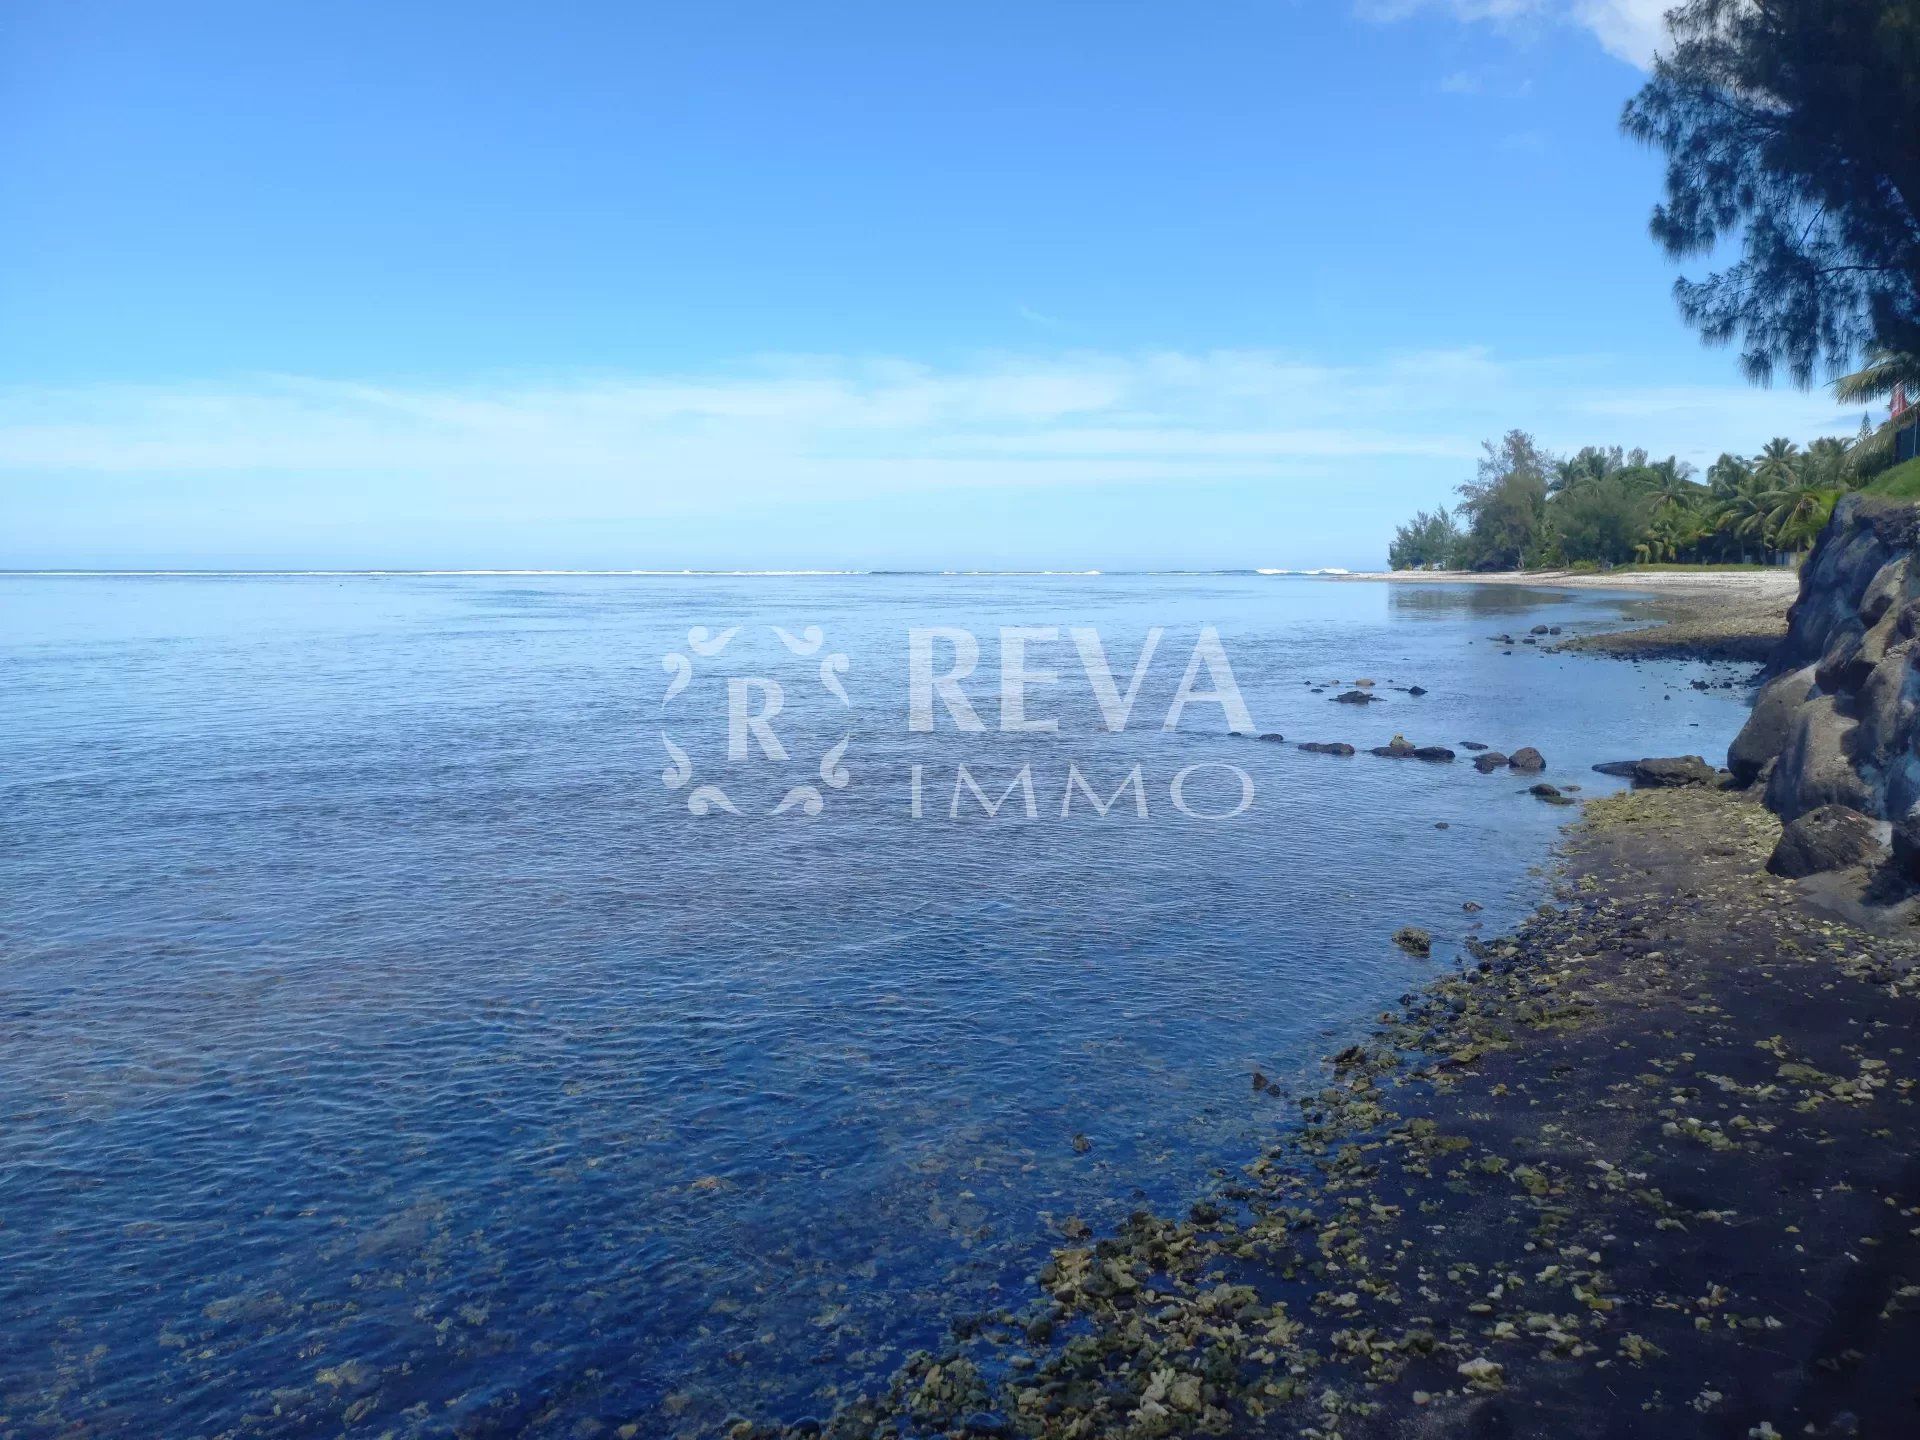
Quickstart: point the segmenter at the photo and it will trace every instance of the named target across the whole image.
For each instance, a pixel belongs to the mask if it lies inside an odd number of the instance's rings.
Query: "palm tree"
[[[1775,488],[1769,485],[1757,468],[1729,484],[1711,513],[1714,526],[1741,541],[1739,549],[1742,560],[1746,558],[1745,539],[1760,539],[1764,550],[1768,536],[1768,518],[1777,503],[1771,499]],[[1787,471],[1787,481],[1791,483],[1793,476],[1790,466]]]
[[[1868,403],[1886,400],[1898,386],[1903,385],[1920,392],[1920,355],[1882,349],[1869,352],[1867,365],[1861,370],[1839,378],[1834,383],[1836,399],[1843,404]]]
[[[1548,490],[1551,495],[1565,494],[1608,478],[1622,467],[1622,453],[1618,447],[1607,448],[1587,446],[1575,455],[1555,461],[1548,482]]]
[[[1770,440],[1753,465],[1753,476],[1773,488],[1783,488],[1791,484],[1796,478],[1800,456],[1799,447],[1789,439],[1783,437]]]
[[[1761,527],[1772,548],[1781,551],[1797,551],[1809,548],[1825,525],[1845,488],[1826,484],[1808,467],[1809,473],[1803,473],[1791,486],[1767,492],[1763,498],[1769,506]]]
[[[1644,470],[1646,491],[1652,499],[1656,511],[1692,505],[1707,493],[1704,488],[1692,479],[1692,467],[1673,456],[1648,466]]]
[[[1846,440],[1836,437],[1823,437],[1811,442],[1802,458],[1802,474],[1822,487],[1842,491],[1852,488],[1856,474],[1853,446]]]
[[[1873,404],[1887,400],[1902,386],[1920,395],[1920,354],[1880,349],[1869,352],[1867,366],[1834,382],[1836,399],[1843,403]],[[1895,456],[1895,437],[1910,421],[1904,413],[1874,427],[1863,424],[1863,434],[1853,447],[1853,464],[1858,475],[1869,476],[1887,467]]]
[[[1672,504],[1656,512],[1647,524],[1645,539],[1635,547],[1636,557],[1644,562],[1673,561],[1697,544],[1708,534],[1709,523],[1705,514],[1689,504]]]
[[[1708,470],[1708,486],[1713,495],[1722,499],[1728,498],[1751,473],[1752,465],[1744,458],[1724,452]]]

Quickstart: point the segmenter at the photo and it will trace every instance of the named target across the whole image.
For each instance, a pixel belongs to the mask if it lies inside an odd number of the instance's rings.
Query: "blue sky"
[[[1209,4],[888,4],[174,3],[12,0],[0,26],[0,566],[1061,567],[1378,565],[1393,521],[1469,476],[1479,439],[1521,425],[1549,444],[1637,443],[1695,460],[1858,425],[1819,394],[1749,390],[1727,353],[1704,350],[1675,317],[1669,264],[1644,232],[1660,168],[1615,126],[1653,44],[1661,0],[1313,0]]]

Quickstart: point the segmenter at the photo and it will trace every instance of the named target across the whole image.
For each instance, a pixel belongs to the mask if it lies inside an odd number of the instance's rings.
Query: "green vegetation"
[[[1673,45],[1623,115],[1624,130],[1666,154],[1665,199],[1652,213],[1652,235],[1676,258],[1710,256],[1738,240],[1738,259],[1702,280],[1680,280],[1675,289],[1683,314],[1709,344],[1737,344],[1748,376],[1764,383],[1782,366],[1799,385],[1809,385],[1821,363],[1841,370],[1864,348],[1920,355],[1920,73],[1920,26],[1912,0],[1688,0],[1668,15]]]
[[[1675,284],[1682,313],[1709,344],[1737,345],[1748,378],[1764,384],[1780,372],[1806,387],[1823,366],[1837,373],[1865,354],[1865,366],[1834,384],[1840,402],[1869,404],[1920,391],[1920,73],[1920,18],[1913,0],[1682,0],[1666,17],[1672,42],[1622,116],[1623,129],[1665,155],[1664,197],[1651,216],[1652,235],[1675,258],[1703,257],[1723,268]],[[1487,448],[1475,479],[1462,485],[1456,510],[1423,512],[1398,530],[1388,553],[1393,568],[1599,568],[1630,564],[1724,565],[1774,561],[1809,549],[1841,495],[1856,489],[1920,500],[1920,465],[1892,468],[1900,415],[1847,441],[1821,438],[1805,449],[1779,438],[1754,457],[1723,455],[1702,478],[1676,459],[1593,447],[1556,459],[1518,429]]]
[[[1865,487],[1868,493],[1887,497],[1920,500],[1920,457],[1906,462],[1884,473]]]
[[[1459,486],[1461,499],[1452,515],[1443,507],[1400,526],[1388,550],[1391,568],[1493,570],[1674,564],[1731,567],[1766,563],[1810,549],[1840,496],[1868,484],[1884,451],[1879,433],[1865,427],[1856,442],[1824,437],[1803,449],[1789,439],[1776,439],[1751,459],[1723,454],[1702,480],[1678,459],[1651,460],[1644,451],[1589,446],[1568,458],[1555,458],[1520,430],[1487,445],[1475,479]],[[1920,470],[1910,463],[1872,483],[1876,493],[1920,493]],[[1903,475],[1912,492],[1881,489]]]

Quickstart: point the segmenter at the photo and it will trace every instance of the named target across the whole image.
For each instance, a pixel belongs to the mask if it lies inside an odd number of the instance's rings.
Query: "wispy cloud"
[[[1479,349],[1391,355],[1362,365],[1332,365],[1273,351],[1066,353],[940,369],[900,360],[785,359],[725,374],[418,386],[271,376],[239,384],[22,388],[0,392],[0,475],[47,478],[335,476],[490,488],[563,503],[569,490],[618,491],[629,510],[665,513],[757,495],[851,497],[875,491],[962,486],[1215,481],[1319,472],[1330,462],[1370,467],[1411,461],[1458,469],[1487,435],[1521,424],[1559,448],[1594,442],[1640,443],[1701,462],[1726,448],[1754,448],[1771,435],[1845,430],[1858,419],[1820,395],[1756,391],[1737,384],[1659,387],[1630,383],[1603,357],[1507,362]]]
[[[1678,0],[1355,0],[1356,14],[1381,24],[1405,19],[1423,11],[1447,11],[1463,23],[1486,23],[1510,27],[1529,25],[1572,25],[1589,31],[1610,54],[1645,69],[1665,40],[1664,13]]]
[[[1524,98],[1532,93],[1533,85],[1530,78],[1500,73],[1490,67],[1455,71],[1441,77],[1437,84],[1438,90],[1444,94],[1467,97],[1484,97],[1500,100],[1515,100]]]

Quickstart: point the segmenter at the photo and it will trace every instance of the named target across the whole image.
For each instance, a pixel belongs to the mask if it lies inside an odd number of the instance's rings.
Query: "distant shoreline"
[[[1462,584],[1573,590],[1642,591],[1645,597],[1635,602],[1633,618],[1653,622],[1618,631],[1573,637],[1555,648],[1627,659],[1680,659],[1764,663],[1787,630],[1787,611],[1799,593],[1799,571],[1784,568],[1777,570],[1587,572],[1550,571],[1480,573],[1415,571],[1388,572],[1332,578],[1407,584]]]
[[[1763,570],[1657,570],[1618,572],[1555,570],[1487,572],[1410,570],[1385,572],[1362,572],[1324,577],[1341,581],[1382,581],[1392,583],[1431,584],[1437,583],[1621,590],[1636,589],[1659,593],[1688,592],[1793,598],[1799,590],[1799,570],[1783,567]]]

